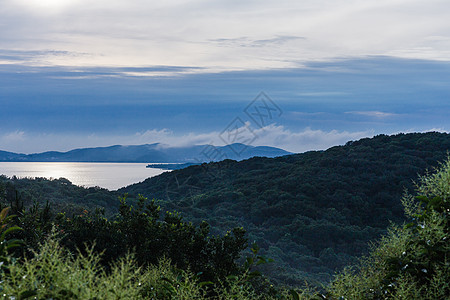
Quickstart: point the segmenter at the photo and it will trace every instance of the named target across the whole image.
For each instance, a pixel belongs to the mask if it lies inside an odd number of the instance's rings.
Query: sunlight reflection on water
[[[146,168],[147,163],[89,163],[67,162],[0,162],[0,174],[11,176],[15,175],[20,178],[25,177],[65,178],[69,180],[74,184],[87,187],[99,186],[111,190],[115,190],[122,187],[145,180],[146,178],[156,176],[168,170]]]

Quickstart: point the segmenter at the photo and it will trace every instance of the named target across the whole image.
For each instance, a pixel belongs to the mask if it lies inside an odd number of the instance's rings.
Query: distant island
[[[291,153],[279,148],[264,146],[253,146],[237,143],[224,146],[200,145],[177,147],[170,146],[158,143],[153,144],[137,145],[117,145],[106,147],[84,148],[76,149],[65,152],[51,151],[32,154],[23,154],[4,151],[0,151],[0,162],[96,162],[139,163],[183,163],[197,164],[205,162],[221,161],[225,159],[242,160],[257,156],[264,157],[276,157],[291,154]],[[161,168],[170,169],[178,167],[174,165],[160,165]]]
[[[199,163],[166,163],[162,164],[149,164],[145,167],[148,168],[156,168],[166,170],[176,170],[183,169],[190,166],[195,165],[199,165]]]

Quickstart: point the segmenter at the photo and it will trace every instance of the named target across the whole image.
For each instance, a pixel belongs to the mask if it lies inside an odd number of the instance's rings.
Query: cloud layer
[[[21,153],[33,153],[42,152],[50,150],[67,151],[77,148],[103,146],[120,144],[125,145],[133,145],[159,143],[168,146],[183,146],[208,144],[216,146],[220,146],[224,145],[224,141],[220,137],[222,132],[214,131],[200,134],[194,133],[190,133],[182,135],[177,135],[173,132],[167,129],[160,130],[148,130],[144,132],[138,132],[132,135],[120,136],[112,135],[90,135],[86,136],[80,135],[74,135],[70,136],[55,134],[45,134],[35,135],[22,132],[11,132],[0,136],[0,145],[7,145],[9,151]],[[344,144],[348,141],[355,140],[365,137],[370,137],[375,134],[369,131],[365,132],[329,131],[307,129],[300,131],[292,131],[282,126],[278,126],[273,124],[268,126],[254,130],[256,138],[249,144],[255,146],[270,146],[279,147],[291,152],[299,153],[311,150],[324,150],[332,146]],[[30,144],[35,146],[30,148]]]
[[[329,0],[319,1],[314,0],[298,1],[293,0],[231,1],[179,0],[157,1],[137,0],[131,1],[111,0],[3,0],[0,6],[0,19],[4,25],[0,27],[0,39],[4,50],[35,50],[33,54],[21,58],[24,63],[37,65],[106,66],[141,66],[156,65],[205,67],[211,70],[232,70],[292,67],[311,60],[328,60],[332,58],[374,55],[387,55],[399,57],[446,60],[450,60],[450,30],[447,13],[450,8],[450,2],[442,0],[366,0],[344,1]],[[17,58],[0,57],[2,62],[16,62]]]

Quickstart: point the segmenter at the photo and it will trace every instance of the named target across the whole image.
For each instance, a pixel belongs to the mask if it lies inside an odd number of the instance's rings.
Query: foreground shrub
[[[330,295],[335,298],[344,299],[450,299],[450,217],[450,158],[434,173],[420,178],[417,188],[417,196],[405,195],[403,199],[405,213],[411,222],[402,227],[392,227],[388,235],[379,242],[368,257],[361,260],[360,265],[355,268],[348,268],[333,281],[330,290]]]
[[[190,269],[196,274],[201,272],[201,280],[217,282],[224,279],[228,276],[241,274],[242,270],[237,262],[243,250],[247,248],[246,231],[242,228],[235,228],[222,235],[210,235],[210,227],[206,222],[196,225],[186,221],[177,213],[166,212],[162,213],[160,208],[154,200],[150,201],[142,196],[132,205],[127,202],[125,196],[120,199],[119,213],[110,219],[106,218],[100,210],[91,213],[85,210],[79,215],[69,216],[65,213],[54,214],[49,204],[41,209],[37,204],[26,209],[21,205],[12,206],[16,215],[13,222],[25,230],[15,234],[17,238],[24,240],[27,245],[25,253],[21,250],[15,254],[30,258],[35,254],[30,250],[39,251],[40,241],[44,240],[50,233],[53,226],[57,229],[61,245],[75,255],[80,251],[85,255],[85,245],[94,245],[91,250],[98,254],[102,253],[100,263],[107,268],[119,258],[132,251],[139,266],[144,267],[157,264],[162,257],[170,257],[171,261],[179,268],[185,270]]]
[[[187,299],[277,299],[289,297],[288,293],[281,293],[276,297],[256,293],[249,281],[251,273],[247,272],[240,276],[232,276],[215,285],[209,282],[200,282],[197,274],[175,268],[169,259],[162,258],[157,265],[153,265],[145,269],[138,266],[133,255],[128,255],[117,260],[107,272],[100,262],[100,256],[94,252],[92,247],[85,249],[84,254],[74,255],[62,247],[54,236],[47,239],[41,246],[32,259],[26,259],[22,262],[11,263],[9,267],[9,273],[4,275],[0,285],[2,296],[11,299]]]

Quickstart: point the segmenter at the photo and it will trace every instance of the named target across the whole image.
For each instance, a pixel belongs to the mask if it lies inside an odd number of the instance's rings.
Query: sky
[[[228,1],[60,0],[1,0],[0,8],[0,150],[25,153],[33,153],[51,150],[66,151],[74,148],[129,144],[161,143],[174,146],[201,144],[221,145],[233,142],[279,147],[292,152],[322,149],[364,137],[403,132],[450,131],[450,23],[448,19],[450,5],[449,1],[380,0]]]

